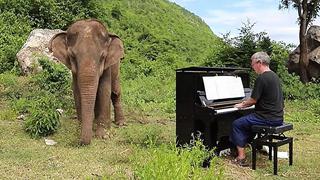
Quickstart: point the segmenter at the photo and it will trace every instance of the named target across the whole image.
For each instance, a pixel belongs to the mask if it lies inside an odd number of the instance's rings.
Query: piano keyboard
[[[223,114],[227,113],[241,110],[254,109],[255,107],[255,105],[250,106],[245,108],[239,109],[234,107],[230,108],[221,109],[217,110],[215,110],[216,114]]]

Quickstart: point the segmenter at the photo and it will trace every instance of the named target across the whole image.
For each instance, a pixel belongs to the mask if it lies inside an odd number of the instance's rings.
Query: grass
[[[158,167],[152,161],[161,162],[165,166],[180,167],[169,163],[180,163],[177,154],[172,154],[175,150],[171,151],[170,146],[175,143],[175,124],[174,115],[164,117],[130,111],[126,111],[128,126],[121,128],[112,127],[109,133],[109,139],[93,139],[92,144],[84,147],[78,146],[79,124],[76,119],[64,115],[61,121],[61,125],[57,133],[47,138],[52,139],[59,143],[54,146],[45,145],[44,138],[34,139],[23,131],[23,121],[16,119],[17,115],[5,98],[0,98],[0,170],[1,178],[10,179],[137,179],[136,173],[140,165],[140,171],[145,167]],[[189,176],[190,179],[219,179],[222,175],[223,179],[317,179],[320,172],[320,156],[318,155],[320,147],[320,127],[319,100],[311,100],[307,101],[286,101],[286,121],[293,123],[295,129],[285,134],[294,137],[294,157],[293,166],[288,166],[288,159],[279,159],[278,176],[273,176],[273,169],[272,162],[267,160],[266,156],[258,154],[257,167],[256,171],[246,168],[241,168],[232,164],[230,158],[222,157],[215,159],[216,166],[212,169],[194,169],[194,176]],[[288,145],[280,147],[280,151],[287,151]],[[250,149],[248,149],[247,154],[250,162]],[[176,159],[176,161],[165,161],[166,156],[169,160]],[[217,175],[213,170],[221,173]],[[163,177],[167,179],[173,177]]]

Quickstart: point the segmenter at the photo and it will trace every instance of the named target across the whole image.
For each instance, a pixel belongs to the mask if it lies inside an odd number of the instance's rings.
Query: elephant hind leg
[[[121,126],[125,125],[125,120],[121,104],[121,95],[120,76],[120,62],[117,63],[111,67],[112,84],[111,93],[111,98],[114,109],[114,113],[115,123],[116,125]]]
[[[121,97],[120,92],[116,93],[117,92],[112,92],[111,95],[111,97],[114,109],[115,124],[119,126],[124,126],[125,124],[125,120],[121,104]]]

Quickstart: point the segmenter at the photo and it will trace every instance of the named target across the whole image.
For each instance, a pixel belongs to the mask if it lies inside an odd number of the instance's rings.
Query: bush
[[[80,1],[76,0],[24,0],[0,0],[0,13],[6,12],[10,12],[14,14],[20,18],[26,18],[30,20],[30,25],[34,28],[49,28],[53,29],[58,28],[63,29],[67,27],[71,23],[76,20],[80,19],[89,18],[97,18],[103,11],[100,10],[100,6],[98,0],[84,0]]]
[[[51,94],[44,91],[43,92],[39,94],[38,99],[33,99],[29,108],[28,109],[29,113],[27,116],[24,127],[27,133],[31,135],[31,137],[37,138],[43,136],[47,136],[53,134],[58,128],[60,124],[60,114],[56,109],[61,108],[61,104],[57,101],[55,96]]]
[[[310,100],[300,100],[286,101],[285,113],[285,117],[287,121],[291,122],[295,122],[314,123],[319,123],[320,121],[320,112],[319,108],[320,104],[320,99],[312,99],[314,100],[308,99]]]
[[[10,12],[6,12],[4,13],[0,13],[0,30],[1,34],[0,39],[0,73],[4,72],[9,71],[14,68],[16,61],[16,55],[18,51],[22,46],[28,35],[31,30],[31,26],[27,23],[30,22],[25,18],[17,17],[14,13]]]
[[[138,154],[138,157],[143,157],[143,160],[138,160],[134,171],[135,178],[140,179],[174,179],[178,180],[191,179],[223,179],[223,167],[218,164],[218,158],[213,156],[213,150],[207,151],[201,141],[196,141],[194,145],[183,148],[177,148],[174,143],[169,146],[164,145],[157,148],[152,148],[148,150],[146,155],[146,151],[143,151],[144,155]],[[202,168],[202,163],[210,157],[213,157],[210,162],[210,168],[206,169]]]
[[[10,102],[13,112],[19,114],[24,114],[26,118],[24,129],[33,137],[47,136],[54,133],[58,128],[60,123],[59,119],[60,115],[56,110],[62,107],[66,112],[73,107],[73,102],[71,94],[70,81],[70,72],[61,64],[57,64],[51,61],[44,59],[40,59],[39,62],[42,66],[43,70],[37,74],[27,77],[18,77],[15,75],[7,73],[3,74],[0,74],[0,91]]]
[[[282,81],[282,86],[285,99],[292,100],[298,100],[319,99],[320,97],[320,84],[312,83],[310,83],[304,84],[300,81],[299,76],[293,75],[288,73],[286,68],[284,66],[280,66],[279,68],[278,66],[278,74]]]
[[[0,75],[0,96],[8,100],[14,100],[18,99],[22,97],[24,92],[28,91],[27,84],[29,83],[26,77],[19,77],[15,75],[8,72],[1,74]]]
[[[61,94],[70,94],[71,90],[71,75],[69,70],[63,65],[59,63],[56,63],[45,58],[41,58],[43,59],[39,59],[39,63],[43,70],[39,73],[32,76],[32,81],[42,89],[48,91],[52,93]]]

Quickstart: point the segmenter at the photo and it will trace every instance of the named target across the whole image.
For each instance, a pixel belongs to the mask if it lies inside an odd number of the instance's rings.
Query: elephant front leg
[[[76,75],[73,74],[73,79],[72,84],[73,92],[74,96],[75,104],[77,115],[78,120],[81,122],[81,108],[80,93],[77,82],[77,78]]]
[[[100,79],[97,94],[95,109],[95,117],[97,126],[96,131],[96,136],[100,138],[105,138],[106,136],[106,129],[110,129],[111,125],[111,115],[110,117],[111,111],[111,83],[111,79],[110,74],[111,76],[110,70],[105,70],[103,74]]]

